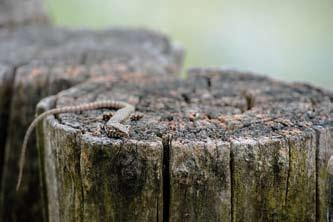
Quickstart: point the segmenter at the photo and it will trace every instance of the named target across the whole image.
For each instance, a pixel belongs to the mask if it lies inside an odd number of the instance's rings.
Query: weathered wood
[[[196,142],[188,141],[172,141],[169,148],[171,153],[170,158],[170,197],[170,221],[231,221],[231,192],[230,169],[230,144],[219,141]]]
[[[333,129],[332,125],[327,127],[319,126],[314,127],[316,135],[316,142],[317,160],[316,165],[317,181],[317,194],[316,198],[317,206],[317,211],[320,217],[316,217],[318,221],[331,221],[333,216],[332,212],[331,210],[333,201],[329,198],[332,198],[332,194],[330,194],[330,191],[333,187],[330,183],[330,177],[327,173],[327,163],[331,155],[333,155]],[[323,215],[329,215],[330,218],[323,217]]]
[[[232,141],[231,150],[232,148],[232,166],[233,216],[233,221],[265,221],[286,220],[287,216],[285,212],[286,208],[286,194],[288,179],[288,167],[289,159],[288,146],[281,139],[273,138],[251,139],[241,138]]]
[[[2,178],[2,167],[4,163],[4,151],[3,147],[5,147],[5,143],[7,135],[7,128],[9,115],[7,107],[10,105],[10,100],[12,92],[10,87],[13,80],[12,70],[9,66],[1,65],[0,66],[0,85],[3,87],[0,87],[0,178]]]
[[[145,115],[143,119],[128,122],[132,127],[129,139],[108,139],[104,130],[97,126],[105,124],[105,120],[88,121],[102,114],[105,110],[98,110],[75,114],[60,114],[57,118],[49,117],[39,129],[38,136],[49,135],[39,142],[41,152],[53,153],[51,158],[44,154],[43,161],[51,166],[45,168],[45,177],[53,181],[46,186],[49,198],[53,201],[49,207],[49,212],[58,211],[57,215],[48,218],[52,221],[74,221],[75,216],[84,220],[133,221],[135,217],[140,221],[150,221],[153,213],[159,221],[326,221],[330,204],[326,201],[332,199],[328,186],[327,161],[332,152],[332,134],[333,112],[331,104],[333,100],[332,94],[306,84],[288,84],[271,80],[265,77],[228,70],[224,71],[211,69],[192,69],[187,80],[179,80],[151,83],[149,79],[144,78],[138,83],[119,81],[111,86],[104,80],[100,82],[87,82],[63,92],[57,97],[54,107],[77,104],[94,100],[113,99],[129,102]],[[134,186],[121,193],[117,188],[124,186],[121,178],[125,179],[127,186]],[[55,193],[61,191],[69,199],[59,199]],[[146,144],[144,149],[138,146],[134,153],[132,144]],[[118,165],[119,169],[113,172],[113,166],[121,162],[130,164]],[[143,176],[141,169],[147,169],[151,174]],[[126,175],[131,175],[133,180],[127,180]],[[135,155],[144,155],[136,159]],[[83,189],[73,189],[77,186]]]
[[[40,150],[44,153],[45,177],[47,189],[49,220],[56,221],[163,221],[162,212],[163,208],[162,195],[162,140],[156,142],[129,140],[124,143],[120,140],[110,143],[105,143],[105,138],[100,138],[90,135],[98,134],[98,127],[95,121],[91,122],[93,129],[89,129],[88,135],[82,134],[82,128],[78,125],[74,126],[65,120],[72,127],[64,127],[70,130],[63,135],[64,126],[53,117],[48,117],[49,122],[45,122],[44,126],[47,130],[38,134]],[[56,100],[57,105],[65,102],[74,103],[72,96],[76,93],[79,97],[85,90],[86,96],[83,100],[95,99],[94,90],[101,85],[91,84],[88,88],[84,85],[78,89],[71,89],[66,92],[62,92],[61,100]],[[155,79],[148,75],[144,76],[132,75],[130,81],[140,85],[141,80],[151,84],[160,79]],[[41,110],[51,109],[55,102],[50,98],[41,102],[39,106]],[[97,110],[86,113],[95,114],[101,112]],[[99,94],[107,98],[112,95]]]
[[[232,85],[233,91],[243,92],[247,104],[253,103],[248,110],[240,115],[225,116],[221,119],[232,134],[226,133],[227,139],[231,138],[232,203],[233,221],[270,221],[274,220],[283,221],[327,221],[328,207],[327,198],[330,199],[327,186],[327,161],[333,150],[331,136],[327,133],[332,127],[332,94],[304,84],[286,84],[274,81],[268,81],[264,78],[239,75],[239,81],[234,81],[239,74],[232,71],[220,78],[218,70],[203,70],[197,69],[192,72],[195,78],[201,78],[209,83],[210,88],[214,89],[214,85],[220,84],[227,89]],[[228,94],[228,90],[223,90],[224,94]]]
[[[49,20],[42,0],[0,0],[0,28],[4,26],[15,26],[25,24],[47,23]]]
[[[76,31],[43,26],[39,27],[32,26],[19,28],[13,31],[5,30],[0,31],[1,40],[0,47],[0,62],[13,71],[7,75],[7,80],[0,82],[0,88],[7,89],[3,93],[7,105],[2,107],[1,113],[6,113],[0,117],[8,124],[1,127],[7,137],[1,142],[7,148],[1,147],[2,152],[5,148],[5,161],[3,171],[1,194],[2,202],[1,206],[3,218],[9,221],[21,221],[26,219],[40,221],[42,216],[40,197],[37,154],[37,150],[33,149],[35,141],[31,140],[29,146],[31,151],[29,152],[23,187],[18,193],[14,189],[18,171],[17,167],[18,155],[26,128],[31,121],[34,115],[35,106],[40,99],[58,92],[91,78],[96,79],[107,76],[109,83],[116,82],[120,79],[124,81],[130,81],[133,76],[141,77],[144,73],[158,79],[172,78],[172,74],[179,72],[182,62],[182,48],[173,45],[164,35],[152,31],[136,29],[129,30],[123,29],[113,29],[97,32],[86,30]],[[33,207],[27,208],[26,203]]]

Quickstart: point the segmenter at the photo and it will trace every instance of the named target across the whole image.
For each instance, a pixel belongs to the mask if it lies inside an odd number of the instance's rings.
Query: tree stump
[[[48,23],[49,18],[48,17],[44,5],[42,4],[42,0],[0,0],[0,28],[5,27],[12,27],[20,25],[33,24],[43,24]]]
[[[99,100],[112,99],[128,102],[136,106],[136,110],[145,114],[140,120],[128,120],[131,127],[130,138],[108,138],[102,127],[107,120],[100,118],[106,110],[96,110],[73,114],[68,113],[48,117],[38,127],[38,143],[44,170],[44,179],[49,221],[272,221],[327,221],[332,215],[331,179],[327,172],[327,162],[333,151],[333,126],[332,93],[304,84],[288,84],[257,75],[229,70],[209,69],[191,69],[187,80],[173,80],[157,81],[133,76],[130,81],[119,81],[111,83],[105,79],[98,81],[88,81],[41,101],[38,106],[39,112],[53,108]]]
[[[182,61],[182,49],[170,41],[162,34],[148,30],[138,29],[111,29],[103,31],[76,30],[70,30],[46,26],[26,26],[14,30],[6,29],[0,30],[0,127],[1,175],[1,210],[2,218],[6,221],[23,221],[27,220],[42,221],[42,200],[40,196],[37,149],[34,149],[35,140],[31,139],[29,146],[30,151],[27,157],[27,165],[25,170],[24,183],[19,192],[14,189],[18,173],[17,163],[25,131],[32,120],[35,112],[35,106],[41,99],[90,79],[108,78],[108,82],[116,82],[120,79],[127,81],[122,75],[126,73],[129,79],[131,74],[140,78],[144,74],[148,75],[153,79],[162,79],[173,78],[176,73],[180,72]]]

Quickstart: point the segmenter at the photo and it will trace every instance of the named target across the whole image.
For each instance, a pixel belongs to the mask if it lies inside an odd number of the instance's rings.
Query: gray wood
[[[317,181],[317,188],[318,192],[317,199],[317,211],[319,214],[319,221],[327,221],[326,215],[333,216],[332,212],[329,211],[332,206],[333,201],[329,198],[333,198],[329,191],[333,188],[329,183],[330,177],[327,171],[327,164],[329,159],[333,153],[333,130],[332,126],[326,127],[319,126],[314,128],[315,129],[316,137],[317,159],[317,163],[316,167],[318,180]],[[332,218],[329,219],[332,220]]]
[[[24,24],[41,23],[47,23],[49,19],[48,18],[46,10],[42,0],[0,0],[0,28],[3,26],[15,26]]]
[[[231,192],[230,169],[230,145],[219,141],[195,142],[188,141],[188,144],[183,141],[172,141],[170,148],[171,155],[170,158],[170,186],[171,190],[170,209],[170,221],[231,221]]]
[[[0,149],[5,160],[2,166],[1,201],[2,217],[9,221],[35,220],[33,221],[42,221],[41,199],[39,185],[37,149],[34,149],[35,141],[33,137],[29,144],[29,150],[25,172],[24,184],[18,193],[14,189],[17,178],[17,161],[25,131],[34,117],[35,107],[39,100],[91,78],[96,79],[103,77],[107,78],[110,83],[114,83],[121,79],[128,82],[134,76],[148,75],[160,79],[168,78],[179,72],[182,64],[182,49],[171,42],[163,35],[157,32],[139,29],[112,29],[94,32],[87,30],[76,31],[44,26],[31,26],[10,30],[5,29],[0,31],[0,64],[12,71],[6,72],[6,79],[0,82],[1,93],[4,94],[5,105],[1,105],[1,122],[6,123],[0,127],[3,132],[2,136],[7,135],[1,143]],[[27,208],[26,203],[33,207]]]
[[[58,94],[53,107],[58,107],[105,99],[121,100],[135,105],[137,110],[144,113],[143,119],[129,122],[132,128],[129,138],[117,139],[108,138],[104,130],[98,126],[105,124],[104,120],[87,121],[97,117],[107,110],[97,110],[75,114],[63,114],[45,119],[43,128],[39,128],[38,135],[49,135],[48,139],[40,140],[40,148],[54,155],[50,157],[44,154],[43,161],[52,165],[44,168],[46,177],[53,181],[46,186],[49,198],[60,196],[53,193],[57,190],[67,194],[68,199],[54,198],[47,211],[51,212],[55,209],[60,213],[49,217],[51,221],[74,221],[77,216],[83,221],[99,220],[110,221],[152,221],[151,215],[156,215],[155,220],[162,221],[324,221],[332,215],[331,202],[332,179],[327,175],[327,161],[332,152],[332,128],[333,112],[331,104],[333,97],[330,92],[305,84],[288,84],[253,74],[231,70],[205,69],[191,69],[187,80],[174,79],[154,80],[132,76],[131,81],[119,81],[111,86],[105,78],[100,81],[88,81]],[[126,189],[121,192],[116,189],[123,185],[121,178],[136,189]],[[123,161],[130,162],[129,167],[123,164],[115,171],[111,170],[113,165]],[[152,174],[143,177],[143,181],[139,182],[137,175],[142,176],[143,167]],[[125,171],[135,179],[129,180],[121,173]],[[143,147],[137,146],[133,156],[133,144],[147,144]],[[83,193],[75,192],[74,186],[82,187]],[[118,156],[113,152],[118,148]],[[132,158],[142,154],[141,158]],[[138,189],[140,183],[142,189]]]

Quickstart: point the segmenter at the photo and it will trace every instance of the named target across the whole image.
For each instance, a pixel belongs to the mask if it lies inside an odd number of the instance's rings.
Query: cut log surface
[[[46,185],[49,221],[327,221],[332,215],[331,180],[327,173],[327,162],[333,150],[333,126],[332,93],[304,84],[288,84],[257,75],[229,70],[207,69],[191,69],[187,80],[172,80],[153,82],[148,78],[142,78],[139,82],[135,76],[129,81],[110,82],[106,80],[85,82],[44,100],[38,106],[40,112],[51,108],[109,99],[124,101],[136,106],[136,110],[143,113],[144,117],[138,120],[128,120],[131,129],[129,138],[109,139],[103,127],[107,119],[100,118],[107,109],[83,112],[78,114],[68,113],[48,117],[38,128],[39,147],[45,171],[44,181]]]
[[[40,195],[37,151],[34,147],[35,141],[33,137],[30,142],[24,179],[24,183],[19,192],[14,189],[18,173],[18,159],[25,131],[33,119],[36,105],[41,99],[90,79],[106,78],[108,83],[120,81],[129,81],[133,76],[137,76],[139,83],[141,77],[161,80],[171,78],[180,71],[182,63],[182,49],[160,33],[141,29],[126,29],[116,28],[103,31],[75,30],[70,30],[45,26],[26,26],[14,30],[6,29],[0,29],[0,132],[1,170],[1,214],[5,221],[41,221],[43,216],[42,205]],[[26,207],[28,202],[31,207]]]

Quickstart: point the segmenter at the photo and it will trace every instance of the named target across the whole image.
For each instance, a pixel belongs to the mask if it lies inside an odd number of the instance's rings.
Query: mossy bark
[[[211,141],[204,143],[194,143],[190,142],[186,144],[172,140],[170,144],[170,195],[170,221],[230,221],[231,217],[231,194],[230,171],[230,145],[226,143],[215,141]]]
[[[289,150],[285,141],[277,138],[263,138],[259,140],[247,139],[237,140],[233,141],[231,146],[232,154],[232,169],[233,211],[233,221],[279,221],[286,220],[287,216],[285,205],[286,201],[286,194],[288,179]]]

